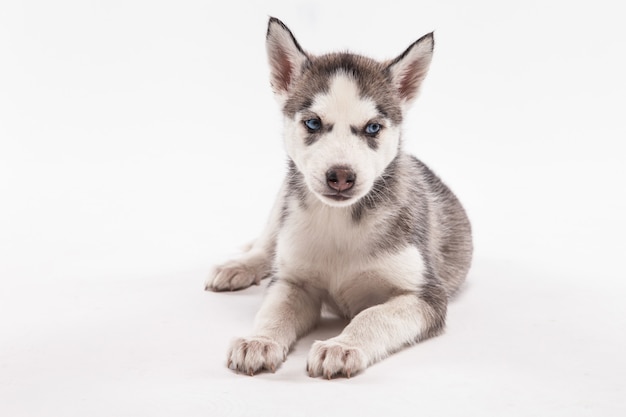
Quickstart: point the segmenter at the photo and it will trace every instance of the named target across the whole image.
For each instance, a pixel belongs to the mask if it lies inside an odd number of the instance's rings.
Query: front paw
[[[314,377],[322,376],[329,379],[335,376],[340,376],[344,375],[348,378],[367,367],[368,362],[364,353],[361,349],[330,340],[326,341],[318,341],[314,343],[309,353],[307,364],[307,369],[309,376]]]
[[[208,279],[204,288],[208,291],[232,291],[246,288],[254,284],[259,285],[262,279],[269,275],[270,268],[263,258],[259,257],[229,261],[215,268]]]
[[[228,354],[227,367],[236,371],[245,373],[251,376],[260,371],[265,369],[274,372],[279,365],[286,359],[287,352],[287,348],[282,346],[268,338],[262,337],[256,337],[247,339],[238,339],[234,341]]]

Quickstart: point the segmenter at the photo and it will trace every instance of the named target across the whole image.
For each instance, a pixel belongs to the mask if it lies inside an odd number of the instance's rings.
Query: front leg
[[[426,285],[418,294],[413,293],[397,296],[384,303],[365,309],[356,316],[339,336],[323,341],[314,342],[308,357],[307,369],[311,377],[323,376],[329,379],[334,376],[341,375],[349,377],[403,347],[437,334],[443,330],[447,306],[447,297],[442,287]]]
[[[321,300],[318,294],[308,291],[302,286],[279,280],[272,285],[255,320],[254,332],[252,337],[238,339],[234,341],[228,354],[227,367],[251,375],[264,369],[274,372],[280,363],[284,361],[289,350],[298,338],[310,331],[319,320],[321,307]]]

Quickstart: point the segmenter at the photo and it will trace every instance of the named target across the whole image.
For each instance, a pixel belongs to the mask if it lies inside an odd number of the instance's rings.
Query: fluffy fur
[[[250,337],[235,340],[228,354],[228,367],[251,375],[262,370],[275,371],[297,339],[311,330],[318,323],[323,305],[351,321],[340,335],[328,340],[315,342],[308,355],[307,370],[311,377],[351,376],[402,347],[439,334],[444,328],[448,299],[464,281],[471,262],[472,246],[470,224],[462,207],[454,195],[427,166],[401,150],[401,124],[408,107],[416,97],[431,60],[434,42],[432,34],[425,35],[395,59],[383,63],[347,52],[313,56],[302,49],[289,29],[278,19],[270,18],[267,35],[267,48],[271,71],[271,85],[284,116],[284,140],[289,161],[287,174],[265,231],[245,254],[216,268],[207,281],[207,289],[217,291],[242,289],[270,276],[270,286]]]

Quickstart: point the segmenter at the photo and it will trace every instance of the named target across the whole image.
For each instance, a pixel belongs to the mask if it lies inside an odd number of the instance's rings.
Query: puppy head
[[[267,49],[271,71],[271,84],[276,98],[282,108],[285,122],[285,144],[288,155],[302,174],[309,190],[323,202],[332,206],[349,206],[368,194],[376,180],[398,153],[400,142],[400,128],[404,113],[416,97],[431,61],[434,41],[432,33],[421,38],[395,59],[383,62],[348,53],[334,53],[315,57],[302,49],[290,30],[278,19],[270,18],[267,35]]]

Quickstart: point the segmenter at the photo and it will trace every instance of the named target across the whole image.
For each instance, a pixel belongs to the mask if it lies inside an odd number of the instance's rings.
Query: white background
[[[626,416],[625,185],[625,25],[617,1],[439,1],[435,2],[339,1],[24,1],[4,0],[0,6],[0,416],[251,416],[386,415],[465,416]],[[476,253],[466,289],[450,304],[447,333],[405,350],[348,380],[309,379],[305,372],[305,358],[312,341],[337,335],[344,323],[331,321],[300,342],[277,373],[246,377],[225,369],[225,354],[231,338],[248,334],[265,286],[228,294],[203,293],[203,284],[211,265],[231,256],[262,229],[286,164],[281,141],[281,118],[270,91],[264,41],[268,15],[284,19],[305,49],[316,53],[345,48],[380,59],[393,58],[421,35],[435,29],[435,58],[419,100],[409,115],[405,131],[405,146],[432,167],[461,198],[474,224]]]

